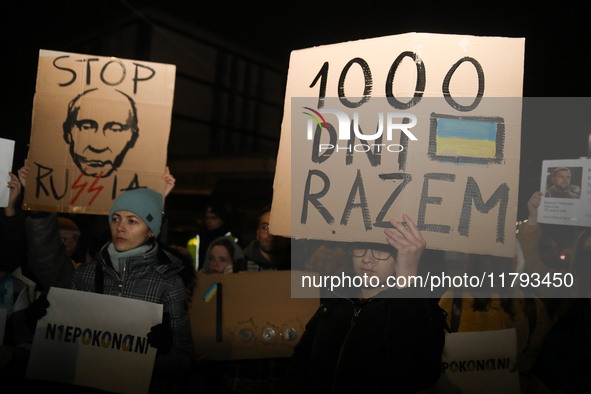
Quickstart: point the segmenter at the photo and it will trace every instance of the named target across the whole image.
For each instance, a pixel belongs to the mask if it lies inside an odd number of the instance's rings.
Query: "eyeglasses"
[[[349,253],[354,257],[360,258],[365,256],[367,250],[371,250],[372,256],[377,260],[388,260],[392,256],[392,252],[388,250],[384,249],[364,248],[359,245],[349,245]]]
[[[261,224],[259,227],[259,231],[266,232],[270,231],[269,230],[269,225],[267,224]]]

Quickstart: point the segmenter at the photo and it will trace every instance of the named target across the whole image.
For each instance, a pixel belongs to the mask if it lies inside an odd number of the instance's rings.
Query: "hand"
[[[385,229],[386,238],[388,243],[398,250],[396,258],[396,277],[403,276],[408,278],[410,276],[416,276],[418,271],[418,266],[422,253],[426,246],[426,242],[415,224],[408,216],[404,214],[403,219],[407,225],[406,228],[402,223],[390,219],[390,223],[398,230],[399,234],[390,229]]]
[[[28,306],[24,313],[25,315],[26,322],[30,329],[34,332],[38,320],[45,316],[47,313],[47,309],[50,305],[47,299],[46,295],[42,294],[34,301]]]
[[[541,203],[541,198],[545,194],[540,191],[536,191],[529,200],[527,204],[529,215],[527,224],[534,226],[538,224],[537,220],[538,214],[538,209]]]
[[[171,192],[175,185],[175,179],[170,173],[169,167],[167,165],[165,174],[161,177],[165,180],[166,184],[165,194],[164,197],[165,197]]]
[[[5,215],[8,217],[16,215],[16,202],[20,194],[21,190],[21,184],[17,176],[9,171],[9,175],[11,179],[6,186],[10,189],[9,195],[9,199],[7,207],[5,209]]]
[[[24,166],[18,170],[18,177],[23,187],[26,187],[26,179],[28,174],[30,170],[30,168],[28,165],[28,160],[25,160]]]
[[[163,322],[151,327],[150,333],[147,334],[148,342],[150,346],[158,349],[158,353],[165,354],[169,351],[172,346],[173,342],[173,333],[169,323],[170,319],[169,317],[169,313],[164,313]]]

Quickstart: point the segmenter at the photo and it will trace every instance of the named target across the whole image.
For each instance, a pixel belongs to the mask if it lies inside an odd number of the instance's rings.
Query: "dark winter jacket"
[[[173,335],[173,345],[170,351],[164,355],[159,352],[154,369],[154,373],[165,378],[172,378],[189,369],[193,354],[190,324],[187,309],[187,293],[185,285],[179,273],[183,270],[183,263],[171,254],[163,250],[156,244],[144,254],[125,258],[120,275],[114,269],[107,249],[108,243],[102,249],[95,262],[83,264],[74,272],[70,285],[70,289],[100,293],[113,296],[119,296],[156,303],[163,305],[163,314],[170,317],[169,322]]]
[[[55,287],[66,288],[74,270],[74,265],[66,253],[66,249],[60,237],[58,220],[56,215],[51,213],[34,211],[26,218],[27,260],[29,270],[32,272],[32,279],[36,282],[40,290],[47,292],[50,287]]]
[[[444,339],[444,316],[435,301],[425,298],[382,298],[378,296],[365,300],[350,298],[326,298],[308,324],[299,344],[295,347],[287,379],[292,392],[303,393],[348,393],[377,392],[409,393],[431,386],[439,377]],[[390,289],[385,292],[403,292],[411,295],[416,289]]]

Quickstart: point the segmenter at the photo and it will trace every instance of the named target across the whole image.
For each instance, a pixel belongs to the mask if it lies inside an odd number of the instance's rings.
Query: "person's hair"
[[[551,177],[553,178],[556,174],[557,172],[562,171],[566,171],[570,173],[570,169],[566,167],[558,167],[552,171],[552,173]]]
[[[215,246],[223,246],[228,252],[232,260],[232,263],[234,263],[234,256],[235,250],[233,242],[228,239],[224,238],[222,238],[212,242],[212,243],[210,247],[210,251],[213,250],[214,245]]]
[[[271,204],[267,204],[269,205],[265,205],[259,212],[259,217],[265,214],[265,213],[269,213],[271,210]]]

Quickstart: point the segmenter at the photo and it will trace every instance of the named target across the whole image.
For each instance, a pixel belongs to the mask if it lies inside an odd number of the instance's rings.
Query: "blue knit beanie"
[[[109,224],[111,224],[113,214],[117,211],[128,211],[133,213],[139,217],[152,231],[156,238],[159,234],[162,221],[163,201],[163,196],[159,193],[151,189],[145,188],[140,188],[123,192],[114,202],[111,208],[109,216]]]

